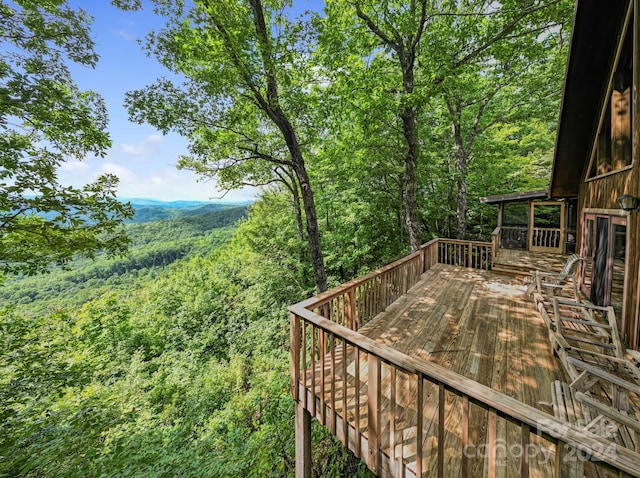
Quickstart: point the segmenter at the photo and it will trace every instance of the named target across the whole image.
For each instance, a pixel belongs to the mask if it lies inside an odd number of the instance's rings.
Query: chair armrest
[[[640,366],[640,351],[638,351],[631,349],[627,349],[626,351],[629,356],[631,357],[632,361],[637,367]]]
[[[539,277],[543,277],[564,278],[574,278],[576,274],[568,273],[570,274],[564,273],[552,272],[548,272],[544,271],[546,272],[538,272],[537,276]]]

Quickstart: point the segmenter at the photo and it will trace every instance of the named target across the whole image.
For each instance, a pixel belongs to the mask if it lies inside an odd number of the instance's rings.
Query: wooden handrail
[[[446,388],[470,399],[475,403],[485,408],[497,410],[502,415],[513,421],[526,425],[531,429],[544,434],[558,442],[562,442],[574,448],[587,452],[593,457],[633,476],[640,476],[638,465],[638,454],[624,447],[615,447],[615,457],[610,451],[612,442],[583,429],[578,428],[506,395],[432,362],[417,358],[410,357],[387,346],[379,343],[357,332],[348,329],[324,318],[298,305],[289,307],[292,315],[314,325],[333,336],[340,337],[345,343],[365,352],[405,373],[421,376],[434,384],[443,384]],[[291,390],[299,390],[299,376]]]
[[[353,330],[357,329],[381,312],[420,280],[421,275],[437,262],[489,270],[492,264],[492,244],[487,242],[446,239],[434,239],[421,246],[419,250],[375,271],[303,301],[297,304],[310,310],[317,310],[320,315],[347,326]]]
[[[495,420],[497,415],[520,426],[522,445],[529,444],[529,434],[537,433],[556,445],[556,464],[560,461],[565,446],[588,452],[591,456],[633,476],[640,476],[637,466],[640,455],[582,429],[572,426],[521,402],[434,363],[409,356],[356,332],[362,325],[385,309],[420,280],[422,274],[438,262],[490,268],[493,244],[483,242],[436,239],[422,246],[420,250],[378,270],[290,307],[291,321],[291,391],[299,406],[315,417],[365,461],[370,469],[379,474],[396,466],[410,466],[395,451],[396,444],[403,450],[404,435],[400,433],[400,444],[396,443],[396,409],[403,405],[396,401],[396,376],[413,377],[417,388],[414,406],[420,422],[416,430],[414,470],[407,468],[408,474],[420,475],[423,454],[422,445],[422,407],[428,403],[424,389],[424,383],[436,384],[440,391],[437,398],[438,416],[444,421],[445,391],[463,398],[463,447],[468,444],[469,402],[489,411],[489,437],[496,437]],[[380,377],[382,367],[387,367],[393,381],[387,395],[382,396],[382,383]],[[366,434],[361,432],[360,396],[362,392],[367,399]],[[355,417],[346,419],[348,388],[353,391]],[[437,439],[438,470],[442,470],[444,457],[443,440]],[[385,438],[391,446],[390,457],[382,453],[383,430],[393,435]],[[368,378],[366,383],[361,382],[360,369],[363,359],[367,362]],[[390,404],[392,417],[379,414],[382,400]],[[494,444],[488,462],[495,472],[496,462]],[[528,464],[525,458],[521,464],[521,476],[528,476]],[[353,368],[347,381],[347,355]],[[438,423],[439,437],[444,437],[444,423]],[[461,468],[466,469],[469,460],[463,456]],[[336,411],[339,407],[342,399],[342,416]],[[557,477],[561,466],[555,466]]]

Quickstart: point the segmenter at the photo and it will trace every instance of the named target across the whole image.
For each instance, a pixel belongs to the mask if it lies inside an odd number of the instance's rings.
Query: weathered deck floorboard
[[[359,330],[361,334],[407,355],[436,363],[468,378],[545,412],[551,413],[543,404],[552,402],[551,387],[555,380],[567,380],[559,362],[553,354],[546,327],[531,298],[525,295],[525,287],[513,277],[461,267],[437,264],[422,276],[421,280],[403,296]],[[415,476],[420,467],[423,477],[438,476],[439,387],[425,380],[419,391],[417,375],[405,373],[382,362],[379,373],[380,450],[389,459],[384,476]],[[315,417],[360,457],[367,453],[369,415],[373,410],[368,389],[371,382],[369,356],[339,341],[335,347],[324,345],[327,355],[315,358],[315,367],[306,371],[301,381],[308,392],[315,389],[314,399],[309,392],[304,400],[315,400]],[[443,475],[447,477],[486,477],[491,467],[486,450],[492,432],[496,437],[495,477],[520,476],[520,456],[509,447],[520,445],[523,431],[520,427],[450,391],[444,391],[443,427],[444,445]],[[534,454],[529,461],[528,476],[541,478],[553,475],[555,447],[543,438],[532,434],[529,438]],[[589,462],[585,469],[587,476],[607,476]],[[421,467],[417,459],[416,439],[421,434]],[[416,405],[422,393],[421,423]],[[470,454],[460,453],[466,442],[472,447]],[[346,434],[342,419],[345,415],[349,426]],[[464,430],[465,414],[469,417],[467,431]],[[331,380],[321,380],[322,376],[335,377]],[[491,419],[495,422],[494,433],[491,428]]]
[[[556,378],[562,378],[562,372],[551,350],[544,324],[520,284],[509,277],[458,267],[438,265],[425,274],[423,280],[404,297],[360,330],[362,334],[408,355],[435,362],[536,408],[540,402],[550,402],[550,385]]]
[[[554,380],[565,378],[547,340],[545,326],[529,298],[524,296],[524,287],[511,277],[460,267],[436,265],[404,296],[358,331],[362,334],[405,354],[435,362],[476,381],[540,409],[540,402],[551,402],[550,387]],[[415,408],[417,381],[415,377],[393,372],[383,364],[381,372],[382,392],[380,414],[395,420],[386,419],[381,448],[397,463],[401,457],[407,472],[414,473],[416,469],[417,414]],[[360,431],[366,431],[368,408],[368,365],[366,355],[359,358],[359,375],[360,387],[356,387],[356,362],[353,350],[348,348],[346,355],[347,385],[347,421],[354,427],[358,415]],[[446,450],[461,450],[463,411],[461,398],[447,391],[445,413],[445,476],[462,476],[462,455],[458,452],[447,453]],[[438,387],[427,383],[424,387],[422,468],[425,476],[437,476]],[[480,445],[487,442],[487,411],[470,404],[469,442]],[[342,349],[338,345],[334,366],[338,373],[333,396],[329,385],[324,391],[325,402],[330,409],[333,402],[338,416],[343,417]],[[520,462],[499,447],[497,459],[497,476],[515,476]],[[497,437],[500,443],[520,443],[520,429],[498,417],[497,424]],[[469,476],[484,476],[487,468],[487,457],[479,455],[469,458]],[[550,476],[547,463],[532,466],[531,476]],[[326,425],[335,433],[332,413],[328,413]],[[389,429],[392,421],[396,432],[392,435]],[[305,381],[311,389],[311,376]],[[321,375],[318,362],[316,376]],[[350,448],[355,449],[356,443],[351,443]],[[356,398],[355,390],[361,391]]]

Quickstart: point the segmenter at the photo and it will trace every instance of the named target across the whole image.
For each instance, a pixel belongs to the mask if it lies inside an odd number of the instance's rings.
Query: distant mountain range
[[[122,201],[130,202],[136,211],[133,220],[128,222],[140,223],[156,221],[187,216],[194,216],[220,210],[240,207],[249,205],[253,201],[235,202],[216,202],[194,201],[184,200],[167,202],[142,198],[121,198]]]

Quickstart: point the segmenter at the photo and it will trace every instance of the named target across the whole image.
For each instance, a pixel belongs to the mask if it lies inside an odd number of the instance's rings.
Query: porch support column
[[[640,250],[636,245],[640,237],[640,222],[637,217],[640,213],[636,212],[629,215],[627,226],[627,242],[634,247],[627,247],[627,262],[626,267],[630,267],[628,280],[627,284],[629,288],[626,292],[626,312],[623,324],[623,333],[631,348],[640,349],[640,262],[639,258]],[[632,155],[635,165],[632,170],[632,180],[630,181],[628,194],[638,197],[640,193],[640,168],[638,164],[640,156],[640,115],[638,109],[640,105],[640,62],[639,58],[640,50],[640,0],[634,0],[633,29],[633,59],[634,77],[632,117]]]
[[[311,414],[304,408],[300,402],[297,402],[295,408],[295,474],[296,478],[311,478]]]

